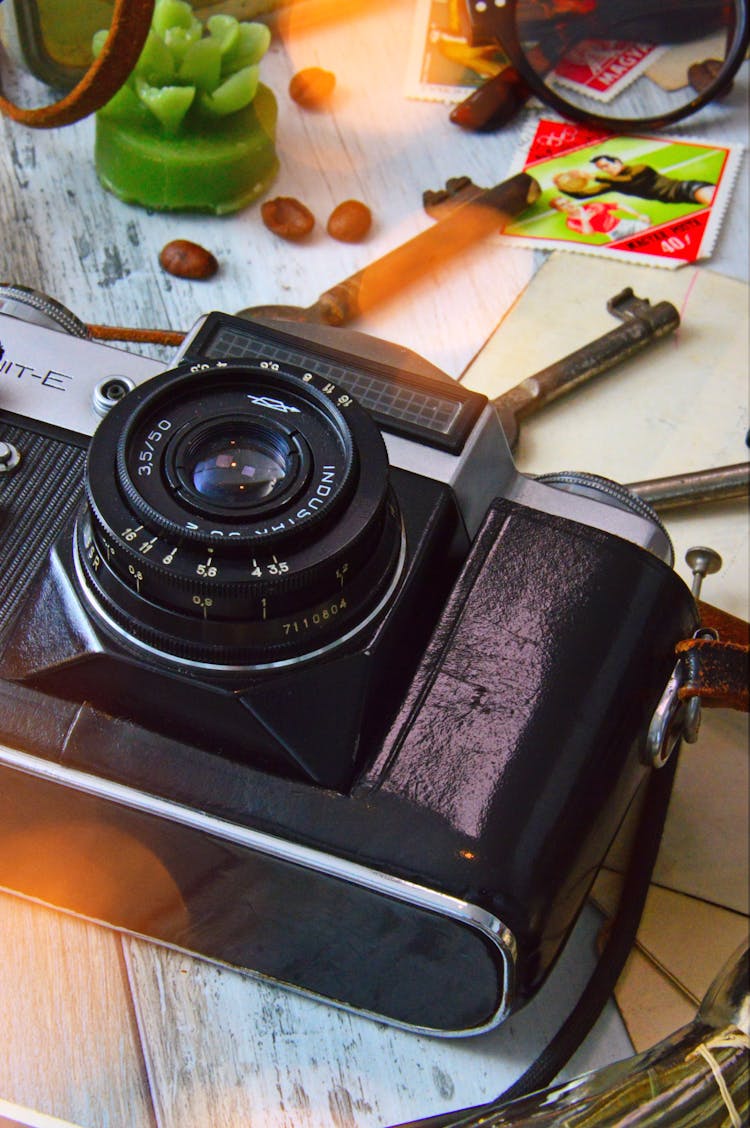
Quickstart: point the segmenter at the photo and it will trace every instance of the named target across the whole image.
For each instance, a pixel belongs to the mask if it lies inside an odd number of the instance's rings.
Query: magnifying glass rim
[[[617,118],[589,111],[567,100],[551,89],[528,62],[518,37],[516,15],[519,0],[507,0],[503,7],[496,8],[497,36],[503,49],[534,95],[548,107],[558,111],[564,118],[589,125],[598,126],[609,132],[625,132],[644,129],[660,129],[693,114],[726,90],[743,61],[748,48],[748,5],[746,0],[736,0],[737,24],[733,46],[715,83],[679,108],[657,115],[632,118]]]

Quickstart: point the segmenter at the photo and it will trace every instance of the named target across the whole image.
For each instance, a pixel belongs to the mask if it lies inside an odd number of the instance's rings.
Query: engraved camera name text
[[[64,392],[71,385],[73,377],[66,373],[50,368],[46,369],[24,363],[7,356],[0,344],[0,378],[20,380],[36,380],[44,388]]]

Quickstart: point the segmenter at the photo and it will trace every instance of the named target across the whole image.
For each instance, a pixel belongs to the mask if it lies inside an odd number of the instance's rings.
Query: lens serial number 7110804
[[[291,622],[286,622],[282,624],[284,635],[288,636],[318,627],[329,622],[340,610],[344,610],[347,606],[347,600],[343,597],[320,611]]]

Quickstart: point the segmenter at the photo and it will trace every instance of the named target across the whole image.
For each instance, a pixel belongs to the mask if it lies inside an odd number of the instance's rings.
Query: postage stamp
[[[406,93],[408,97],[451,103],[460,102],[487,79],[494,76],[508,65],[508,59],[500,48],[494,45],[471,46],[461,32],[454,0],[418,0],[414,14],[406,81]]]
[[[614,135],[566,122],[542,119],[533,123],[520,149],[512,171],[526,171],[536,179],[542,191],[538,201],[504,231],[504,237],[538,248],[565,249],[672,268],[710,256],[726,210],[743,151],[740,145],[715,146],[694,139],[660,136]]]
[[[471,46],[462,32],[455,0],[417,0],[413,19],[406,82],[406,96],[450,103],[460,102],[485,81],[508,65],[509,60],[500,47],[492,44]],[[558,63],[550,79],[553,85],[564,87],[606,103],[619,95],[645,71],[652,67],[665,52],[666,48],[609,40],[581,42]]]
[[[611,40],[585,41],[580,43],[555,66],[552,84],[568,88],[602,102],[608,102],[618,96],[645,71],[652,66],[663,52],[665,48]]]

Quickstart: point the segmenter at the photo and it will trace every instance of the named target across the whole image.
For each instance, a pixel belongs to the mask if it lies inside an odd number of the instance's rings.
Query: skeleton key
[[[602,374],[676,328],[680,321],[679,312],[670,302],[662,301],[652,306],[649,301],[635,296],[629,286],[607,302],[607,310],[621,320],[621,325],[526,379],[496,398],[494,402],[511,449],[515,447],[518,440],[519,422],[548,403],[580,384]]]

